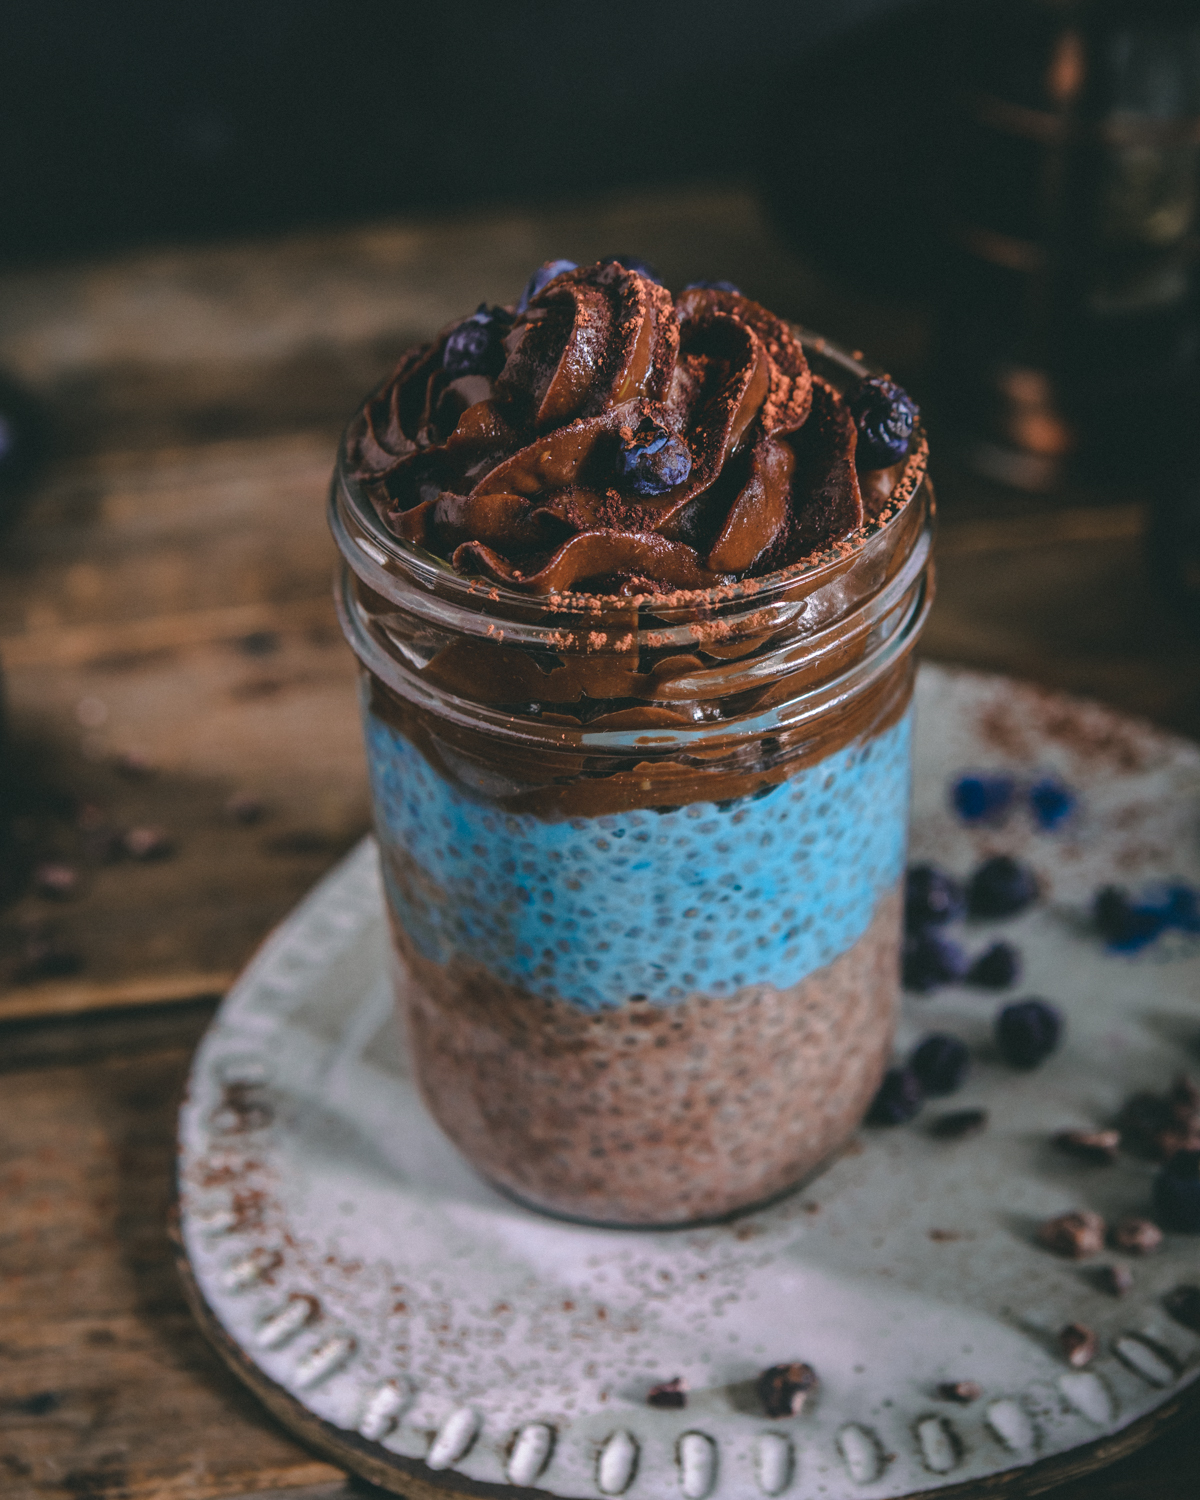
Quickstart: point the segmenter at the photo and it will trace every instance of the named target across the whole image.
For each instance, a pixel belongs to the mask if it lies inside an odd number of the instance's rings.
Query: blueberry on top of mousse
[[[687,283],[683,290],[686,291],[694,289],[715,290],[741,295],[740,287],[728,280],[718,279],[714,280],[698,280]]]
[[[960,883],[933,864],[919,864],[908,868],[905,887],[905,927],[910,932],[916,932],[928,926],[941,925],[961,916],[965,909],[965,900]]]
[[[443,351],[443,368],[450,376],[483,375],[491,377],[499,374],[507,356],[502,343],[512,324],[512,314],[505,308],[481,303],[477,311],[457,326],[448,336]]]
[[[622,428],[616,458],[616,469],[623,482],[634,494],[645,497],[661,495],[688,479],[692,465],[691,455],[685,443],[676,435],[647,418],[641,422],[636,431]]]
[[[1038,885],[1036,877],[1029,868],[1008,855],[998,855],[983,862],[974,873],[968,886],[968,908],[972,916],[983,918],[1002,918],[1018,914],[1032,904],[1038,897]]]
[[[1004,1059],[1012,1066],[1027,1069],[1035,1067],[1055,1050],[1061,1037],[1063,1026],[1061,1014],[1044,1000],[1032,998],[1003,1007],[997,1018],[995,1028],[997,1045]]]
[[[577,264],[571,260],[559,258],[545,261],[533,272],[525,286],[517,305],[517,313],[524,313],[533,299],[556,277],[577,268]]]
[[[918,1044],[911,1056],[909,1065],[926,1095],[932,1097],[944,1096],[957,1091],[964,1083],[969,1070],[970,1058],[967,1046],[957,1036],[941,1033],[932,1033]]]
[[[625,270],[633,272],[648,280],[663,285],[662,280],[656,268],[649,262],[638,256],[623,254],[604,256],[599,261],[600,265],[620,264]]]
[[[888,467],[903,460],[907,454],[919,409],[906,392],[886,376],[868,376],[847,394],[851,412],[856,424],[858,436],[856,455],[859,467],[870,469]]]

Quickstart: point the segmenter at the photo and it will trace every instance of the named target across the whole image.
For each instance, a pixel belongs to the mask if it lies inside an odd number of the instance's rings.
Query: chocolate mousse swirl
[[[628,594],[708,587],[775,570],[835,544],[863,524],[863,503],[855,468],[856,426],[844,398],[810,370],[795,332],[763,307],[736,292],[693,287],[674,300],[665,288],[614,261],[559,274],[519,313],[486,307],[405,356],[390,381],[363,408],[347,435],[351,467],[394,532],[468,572],[534,595],[574,591]]]

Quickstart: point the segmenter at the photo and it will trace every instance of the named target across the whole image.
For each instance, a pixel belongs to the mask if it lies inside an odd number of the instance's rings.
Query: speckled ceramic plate
[[[1107,711],[1002,679],[924,668],[919,681],[913,852],[963,874],[988,852],[1015,852],[1035,865],[1049,894],[1035,909],[1005,924],[970,924],[957,935],[973,951],[1002,933],[1023,949],[1026,977],[1007,997],[955,987],[906,1002],[900,1049],[930,1028],[958,1032],[974,1049],[974,1075],[952,1104],[990,1112],[984,1133],[952,1143],[930,1133],[933,1105],[906,1127],[864,1131],[840,1161],[797,1195],[723,1226],[671,1232],[603,1231],[553,1221],[515,1206],[476,1177],[427,1116],[408,1071],[390,994],[386,932],[373,844],[364,842],[270,939],[227,998],[197,1053],[181,1122],[180,1216],[185,1276],[205,1325],[234,1367],[290,1425],[346,1466],[403,1493],[537,1491],[563,1497],[890,1497],[998,1482],[1027,1490],[1128,1448],[1178,1404],[1200,1370],[1200,1336],[1171,1318],[1162,1300],[1177,1284],[1200,1281],[1200,1238],[1169,1234],[1158,1252],[1132,1262],[1133,1288],[1121,1299],[1102,1291],[1094,1269],[1122,1257],[1066,1262],[1036,1244],[1039,1221],[1077,1207],[1115,1217],[1148,1209],[1153,1165],[1131,1158],[1089,1168],[1049,1146],[1055,1131],[1108,1123],[1133,1089],[1163,1090],[1200,1044],[1200,940],[1169,933],[1133,957],[1106,953],[1085,915],[1098,885],[1200,877],[1200,751]],[[1060,776],[1080,793],[1078,811],[1052,835],[1018,811],[1004,828],[968,829],[949,811],[947,786],[968,768]],[[990,1024],[1000,1003],[1030,993],[1053,999],[1068,1016],[1066,1045],[1036,1072],[1014,1073],[993,1052]],[[762,1367],[799,1358],[817,1369],[821,1388],[795,1419],[766,1420],[753,1392]],[[1100,1351],[1083,1371],[1065,1364],[1056,1335],[1070,1321],[1095,1330]],[[685,1409],[651,1409],[647,1390],[678,1375],[691,1389]],[[975,1381],[982,1393],[965,1407],[938,1398],[940,1383]]]

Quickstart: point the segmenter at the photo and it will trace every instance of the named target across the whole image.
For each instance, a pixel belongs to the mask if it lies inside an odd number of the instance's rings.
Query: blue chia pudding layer
[[[429,1106],[450,1137],[497,1184],[532,1204],[594,1222],[662,1224],[716,1217],[767,1200],[807,1177],[836,1151],[865,1111],[887,1060],[897,995],[899,885],[904,868],[910,776],[911,712],[739,797],[570,818],[511,811],[449,780],[396,725],[367,709],[366,740],[388,900],[400,956],[411,1045]]]

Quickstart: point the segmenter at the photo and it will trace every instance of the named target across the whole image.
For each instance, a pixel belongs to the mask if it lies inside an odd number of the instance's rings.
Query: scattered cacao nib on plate
[[[1158,1249],[1163,1241],[1163,1232],[1157,1224],[1146,1218],[1134,1216],[1127,1216],[1116,1223],[1111,1234],[1111,1242],[1114,1248],[1133,1254],[1148,1254]]]
[[[1048,1220],[1040,1226],[1037,1237],[1042,1244],[1057,1254],[1074,1259],[1082,1259],[1102,1251],[1105,1244],[1106,1227],[1103,1218],[1095,1212],[1082,1210],[1065,1213]]]
[[[681,1377],[675,1377],[670,1380],[653,1386],[647,1394],[647,1404],[658,1409],[683,1409],[687,1403],[687,1382]]]
[[[960,1140],[980,1133],[986,1128],[988,1121],[988,1112],[982,1109],[964,1109],[946,1113],[937,1117],[930,1125],[930,1134],[936,1138],[944,1140]]]
[[[1132,1288],[1134,1282],[1133,1273],[1126,1267],[1117,1263],[1094,1268],[1092,1279],[1098,1289],[1114,1296],[1122,1296]]]
[[[1118,1121],[1124,1148],[1151,1160],[1167,1161],[1178,1151],[1200,1149],[1200,1091],[1188,1076],[1181,1074],[1174,1081],[1170,1089],[1162,1095],[1145,1092],[1136,1093],[1126,1101]]]
[[[1059,1344],[1068,1363],[1075,1368],[1083,1368],[1093,1359],[1097,1351],[1098,1345],[1096,1334],[1084,1324],[1072,1323],[1064,1327],[1059,1334]]]
[[[1097,1165],[1113,1164],[1117,1159],[1120,1143],[1120,1132],[1115,1129],[1097,1130],[1068,1130],[1060,1132],[1053,1137],[1054,1144],[1062,1150],[1078,1159]]]
[[[816,1373],[807,1363],[792,1362],[769,1367],[758,1377],[756,1389],[766,1415],[773,1418],[780,1418],[799,1415],[809,1395],[816,1390],[819,1383]]]
[[[978,1399],[982,1394],[982,1388],[977,1382],[968,1380],[942,1382],[937,1387],[937,1395],[942,1399],[952,1401],[962,1405],[967,1405]]]

